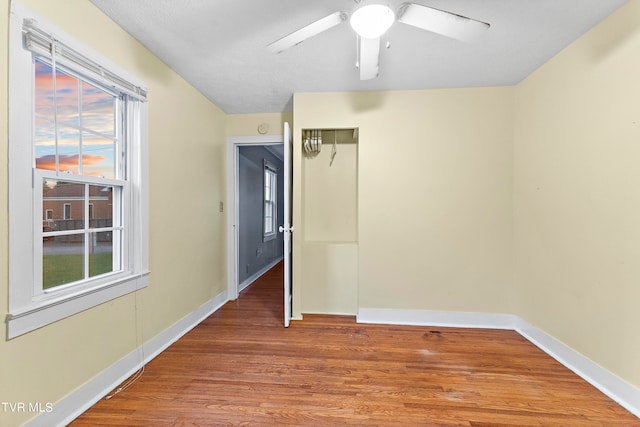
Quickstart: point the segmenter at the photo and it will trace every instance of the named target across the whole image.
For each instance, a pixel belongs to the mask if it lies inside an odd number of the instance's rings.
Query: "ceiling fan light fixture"
[[[388,6],[380,4],[368,4],[356,10],[351,16],[350,21],[350,25],[359,36],[364,38],[373,39],[378,38],[388,30],[395,21],[395,14]]]

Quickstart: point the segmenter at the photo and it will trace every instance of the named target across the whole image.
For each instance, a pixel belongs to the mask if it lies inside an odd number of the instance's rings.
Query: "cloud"
[[[59,155],[59,167],[60,171],[77,169],[79,165],[79,155]],[[55,155],[46,155],[36,158],[36,167],[39,169],[52,170],[56,170],[56,166]],[[106,160],[106,157],[101,155],[96,155],[82,154],[82,163],[83,167],[95,165]]]

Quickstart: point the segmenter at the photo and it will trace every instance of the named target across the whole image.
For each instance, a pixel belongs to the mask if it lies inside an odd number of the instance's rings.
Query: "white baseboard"
[[[640,390],[629,384],[558,340],[526,322],[517,316],[508,314],[456,312],[447,312],[423,310],[402,310],[390,309],[362,308],[358,310],[357,323],[393,324],[469,328],[501,329],[514,330],[532,343],[636,416],[640,418]]]
[[[392,324],[430,326],[470,328],[501,329],[513,329],[517,316],[505,314],[467,312],[453,312],[422,310],[404,310],[369,308],[362,308],[358,310],[357,319],[357,323]]]
[[[254,282],[264,274],[284,259],[284,256],[280,256],[280,257],[276,259],[262,268],[246,279],[240,284],[238,286],[238,294]]]
[[[150,339],[142,346],[134,350],[99,374],[84,385],[53,405],[53,412],[45,412],[25,424],[26,427],[32,427],[65,426],[83,413],[138,370],[142,367],[141,361],[146,364],[209,316],[228,301],[227,289],[225,290],[176,323]]]
[[[597,364],[546,333],[519,318],[514,329],[518,333],[589,383],[633,414],[640,418],[640,390],[629,384]]]

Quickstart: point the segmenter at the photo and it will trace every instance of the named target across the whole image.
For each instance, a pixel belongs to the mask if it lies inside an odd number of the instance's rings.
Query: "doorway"
[[[263,136],[240,136],[228,137],[227,156],[227,210],[228,296],[229,300],[236,300],[240,291],[248,286],[282,259],[282,233],[275,229],[275,233],[265,236],[265,222],[264,177],[266,164],[276,170],[275,182],[280,194],[276,193],[273,212],[276,216],[275,223],[282,222],[277,216],[281,209],[277,206],[282,199],[284,177],[278,178],[277,169],[284,173],[282,164],[283,142],[283,135],[265,135]]]
[[[237,273],[238,291],[239,293],[283,259],[284,249],[283,235],[278,229],[284,215],[284,183],[283,144],[276,145],[246,145],[238,147],[238,195],[237,229],[238,243],[237,247],[238,269]]]

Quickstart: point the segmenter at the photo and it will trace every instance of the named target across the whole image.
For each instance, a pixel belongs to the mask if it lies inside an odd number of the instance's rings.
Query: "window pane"
[[[55,127],[53,119],[46,118],[39,116],[35,116],[34,142],[35,158],[36,167],[40,169],[52,170],[56,171],[55,153],[56,155]]]
[[[113,227],[113,200],[114,188],[111,186],[105,186],[89,185],[89,197],[90,207],[92,204],[92,216],[89,222],[89,227],[94,229],[97,228]]]
[[[63,72],[56,67],[56,112],[58,123],[62,122],[77,127],[79,126],[79,83],[78,79]]]
[[[264,234],[271,234],[274,232],[273,209],[273,203],[265,200],[265,205],[264,210],[265,208],[264,225]]]
[[[53,78],[51,66],[39,60],[35,60],[35,113],[53,119],[54,115],[54,101]]]
[[[110,178],[115,178],[115,152],[116,148],[115,123],[116,97],[86,82],[82,82],[82,121],[83,133],[82,137],[83,165],[83,175],[100,176]]]
[[[34,136],[35,164],[38,169],[56,170],[56,165],[55,124],[54,120],[55,116],[54,101],[53,72],[51,66],[39,60],[35,60],[35,123]]]
[[[86,82],[82,82],[82,127],[97,133],[113,137],[115,134],[115,107],[116,97]]]
[[[265,165],[264,172],[264,205],[263,212],[264,228],[263,226],[264,233],[264,237],[272,237],[276,232],[276,214],[275,210],[276,190],[276,184],[277,176],[275,171]]]
[[[100,232],[98,233],[90,233],[89,258],[89,277],[92,277],[108,273],[113,271],[113,237],[112,232]]]
[[[58,124],[58,138],[59,172],[67,172],[75,174],[80,174],[80,169],[79,159],[80,155],[80,133],[78,129]]]
[[[83,131],[82,143],[83,151],[82,164],[83,162],[83,175],[96,176],[108,178],[115,178],[115,150],[116,148],[114,139],[108,139],[91,132]]]
[[[264,185],[264,198],[265,200],[269,200],[270,190],[270,175],[269,171],[265,168]]]
[[[270,218],[266,217],[264,219],[264,234],[267,235],[271,233],[271,231],[270,226],[271,228],[270,222],[271,224]]]
[[[43,262],[42,277],[43,289],[48,289],[53,287],[78,281],[84,279],[84,234],[78,234],[72,235],[49,237],[43,237]]]
[[[51,212],[49,218],[44,217],[43,220],[49,220],[43,227],[44,232],[51,231],[80,230],[84,228],[84,210],[85,184],[74,183],[70,182],[51,180],[44,180],[42,184],[43,186],[43,213]],[[59,238],[65,238],[69,236],[59,236]]]

